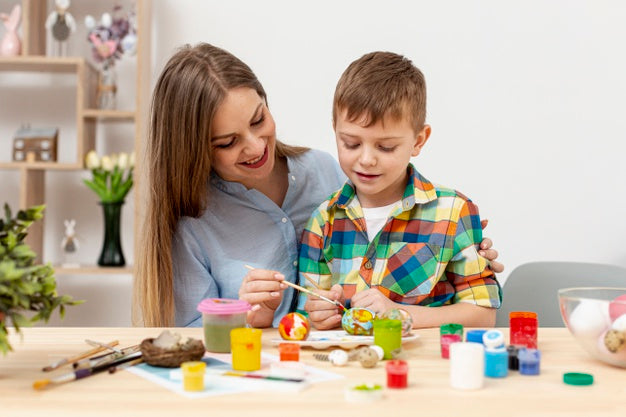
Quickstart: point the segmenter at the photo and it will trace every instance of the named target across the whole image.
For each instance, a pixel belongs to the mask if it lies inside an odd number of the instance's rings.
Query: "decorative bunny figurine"
[[[54,49],[53,54],[59,56],[63,56],[67,55],[67,40],[71,33],[75,32],[76,28],[76,24],[72,14],[68,12],[70,5],[70,0],[55,0],[55,11],[51,12],[46,21],[45,25],[46,29],[50,30],[54,41]]]
[[[74,252],[78,249],[79,245],[78,241],[75,234],[75,225],[76,223],[74,219],[69,220],[64,220],[65,230],[65,236],[62,242],[62,247],[64,251],[69,253]]]
[[[7,56],[16,56],[21,54],[21,42],[18,36],[17,32],[21,17],[21,6],[17,3],[13,8],[10,14],[0,13],[0,18],[4,23],[5,28],[7,30],[2,40],[0,47],[0,55]]]

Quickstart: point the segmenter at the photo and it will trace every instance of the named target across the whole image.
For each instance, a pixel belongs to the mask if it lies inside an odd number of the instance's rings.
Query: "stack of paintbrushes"
[[[33,388],[39,390],[52,385],[60,384],[80,379],[105,371],[112,373],[120,369],[135,365],[142,362],[141,352],[138,345],[132,346],[120,349],[115,347],[120,343],[116,340],[109,343],[102,343],[89,340],[85,342],[95,347],[94,348],[71,357],[64,358],[43,368],[43,372],[50,372],[66,365],[72,365],[73,371],[64,374],[53,378],[49,378],[38,380],[33,383]],[[110,352],[97,356],[93,356],[106,351]]]

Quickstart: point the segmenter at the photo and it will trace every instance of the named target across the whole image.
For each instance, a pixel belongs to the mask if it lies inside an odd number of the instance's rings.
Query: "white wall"
[[[374,50],[389,50],[407,55],[426,75],[429,91],[427,119],[434,131],[424,151],[414,162],[430,180],[460,189],[479,205],[482,216],[491,219],[486,235],[494,239],[507,269],[502,278],[521,263],[537,260],[566,260],[610,263],[626,266],[626,251],[621,241],[626,232],[626,196],[624,192],[626,145],[626,56],[623,52],[626,35],[626,3],[615,1],[430,1],[356,1],[319,0],[315,2],[271,1],[157,0],[153,1],[153,82],[173,50],[184,43],[211,42],[232,52],[250,65],[265,86],[280,138],[289,143],[308,145],[336,154],[331,124],[331,103],[335,84],[346,65],[361,55]],[[58,261],[63,218],[78,217],[78,233],[83,235],[85,257],[96,262],[103,228],[94,195],[81,184],[78,176],[52,172],[47,188],[49,208],[45,251]],[[101,323],[87,305],[97,303],[101,310],[125,314],[129,302],[116,277],[90,277],[94,295],[74,321],[68,308],[69,324]],[[0,77],[0,160],[10,160],[11,134],[25,117],[9,103],[23,96],[25,82]],[[32,102],[44,123],[59,109],[58,94],[45,94],[47,87]],[[17,202],[16,173],[0,170],[0,201]],[[125,208],[124,251],[132,261],[132,205]],[[123,134],[107,124],[112,142],[98,150],[103,153],[124,150]],[[63,289],[83,295],[85,284],[78,285],[75,278],[58,277]],[[73,1],[77,16],[93,6],[93,2]],[[75,44],[84,50],[84,36],[76,34]],[[126,324],[125,318],[104,324]],[[120,74],[133,74],[132,67]]]
[[[414,162],[427,178],[463,191],[479,205],[482,217],[491,220],[485,235],[493,238],[507,269],[502,278],[521,263],[538,260],[562,260],[610,263],[626,266],[626,250],[624,246],[626,203],[626,141],[626,56],[623,52],[626,35],[626,3],[618,1],[422,1],[356,1],[224,1],[160,0],[154,7],[154,38],[155,78],[177,45],[207,41],[231,51],[250,65],[265,86],[280,138],[289,143],[309,145],[336,154],[331,124],[331,105],[335,84],[348,63],[372,50],[389,50],[407,55],[425,73],[429,93],[427,120],[434,130],[424,151]]]

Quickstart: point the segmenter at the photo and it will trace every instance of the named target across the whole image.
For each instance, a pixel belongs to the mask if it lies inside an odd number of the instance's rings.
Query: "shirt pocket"
[[[430,243],[412,243],[396,242],[390,244],[387,261],[385,266],[381,285],[393,292],[405,297],[411,297],[429,294],[439,280],[443,266],[441,262],[441,247]]]

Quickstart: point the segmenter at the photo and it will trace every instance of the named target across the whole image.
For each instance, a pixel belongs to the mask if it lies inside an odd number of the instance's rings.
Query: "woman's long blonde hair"
[[[183,216],[200,217],[209,199],[208,187],[211,170],[211,153],[210,140],[211,124],[217,109],[229,90],[238,87],[248,87],[254,89],[266,101],[266,94],[261,84],[248,66],[229,52],[206,43],[202,43],[195,46],[186,45],[171,57],[165,66],[154,89],[151,108],[149,139],[146,146],[145,163],[147,174],[147,206],[135,277],[133,323],[137,325],[154,326],[174,326],[173,273],[171,247],[178,220]],[[307,148],[289,146],[277,141],[276,157],[290,156],[304,153]]]

